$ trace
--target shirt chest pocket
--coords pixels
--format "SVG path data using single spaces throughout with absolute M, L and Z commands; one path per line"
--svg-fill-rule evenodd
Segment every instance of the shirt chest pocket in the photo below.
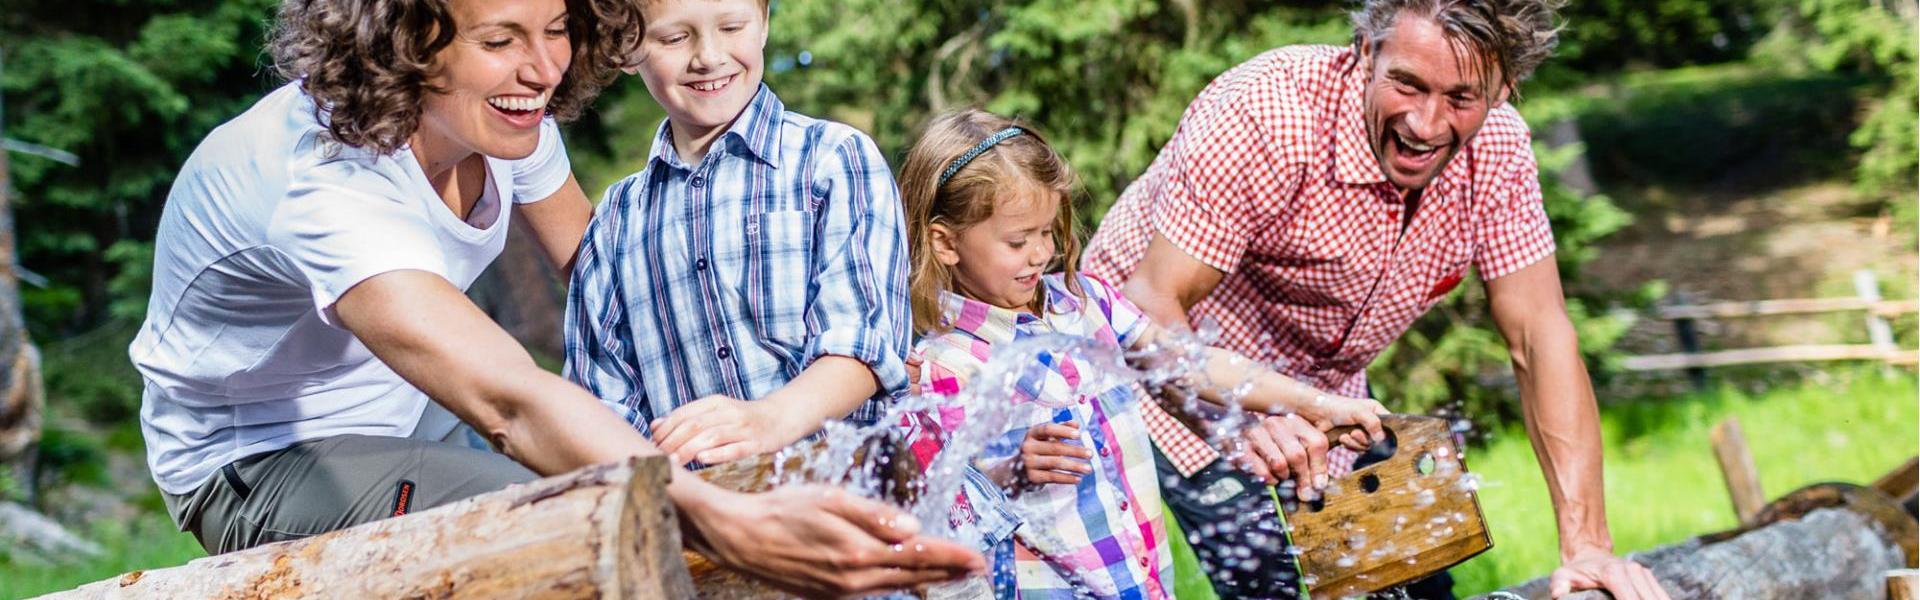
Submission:
M 1423 279 L 1427 282 L 1422 298 L 1425 304 L 1431 305 L 1443 299 L 1465 280 L 1474 250 L 1472 238 L 1469 231 L 1460 231 L 1450 239 L 1439 241 L 1433 252 L 1429 255 Z
M 807 310 L 813 297 L 815 212 L 807 210 L 782 210 L 749 214 L 743 226 L 744 251 L 743 294 L 755 328 L 761 335 L 762 341 L 796 351 L 803 346 L 808 333 Z

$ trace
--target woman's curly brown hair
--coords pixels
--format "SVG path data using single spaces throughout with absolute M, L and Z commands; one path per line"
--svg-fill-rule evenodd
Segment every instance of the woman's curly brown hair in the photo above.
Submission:
M 435 56 L 452 42 L 457 30 L 446 0 L 284 0 L 269 44 L 279 75 L 298 82 L 315 103 L 316 117 L 323 113 L 332 139 L 348 145 L 388 154 L 403 145 L 419 126 L 422 95 L 430 91 Z M 572 61 L 546 108 L 557 119 L 569 120 L 577 116 L 632 57 L 644 26 L 639 5 L 630 0 L 566 0 Z

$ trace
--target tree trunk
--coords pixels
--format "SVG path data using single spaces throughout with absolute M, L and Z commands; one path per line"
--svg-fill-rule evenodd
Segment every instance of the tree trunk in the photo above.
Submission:
M 510 225 L 507 244 L 501 255 L 470 287 L 468 295 L 483 311 L 545 364 L 564 358 L 564 303 L 568 274 L 559 273 L 548 263 L 543 251 L 523 220 L 515 219 Z
M 31 493 L 30 461 L 40 436 L 43 404 L 38 355 L 27 340 L 19 293 L 18 262 L 11 205 L 7 150 L 0 150 L 0 472 L 14 476 Z
M 1915 532 L 1914 521 L 1899 510 L 1898 505 L 1877 490 L 1842 484 L 1818 484 L 1781 498 L 1762 511 L 1755 525 L 1630 555 L 1631 559 L 1651 568 L 1665 590 L 1675 599 L 1715 599 L 1886 598 L 1888 588 L 1887 572 L 1909 564 Z M 1506 589 L 1503 593 L 1530 599 L 1550 598 L 1547 577 Z M 1574 600 L 1599 600 L 1611 597 L 1603 592 L 1583 592 L 1562 598 Z M 1509 596 L 1494 594 L 1482 598 L 1505 598 Z
M 649 457 L 585 468 L 432 509 L 313 537 L 200 559 L 176 568 L 134 572 L 47 597 L 60 599 L 109 598 L 694 598 L 680 555 L 678 520 L 664 489 L 672 472 L 664 457 Z

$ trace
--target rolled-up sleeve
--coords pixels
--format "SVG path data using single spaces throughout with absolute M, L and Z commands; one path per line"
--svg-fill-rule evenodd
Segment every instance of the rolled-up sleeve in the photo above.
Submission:
M 885 396 L 897 396 L 908 388 L 904 360 L 909 339 L 909 305 L 906 291 L 907 265 L 904 216 L 898 191 L 885 160 L 871 140 L 855 131 L 822 158 L 811 185 L 822 212 L 817 220 L 814 285 L 817 295 L 806 313 L 811 330 L 816 332 L 803 350 L 807 365 L 827 354 L 859 359 L 873 370 Z M 866 423 L 878 417 L 878 406 L 869 401 L 849 418 Z
M 650 435 L 648 424 L 652 414 L 636 367 L 638 363 L 629 331 L 628 314 L 616 261 L 622 227 L 624 191 L 632 186 L 632 181 L 625 181 L 609 189 L 580 246 L 568 293 L 565 321 L 565 359 L 563 369 L 564 376 L 585 388 L 645 434 Z

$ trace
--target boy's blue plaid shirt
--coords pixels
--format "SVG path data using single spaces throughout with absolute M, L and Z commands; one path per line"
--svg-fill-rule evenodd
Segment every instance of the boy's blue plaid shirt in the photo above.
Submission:
M 669 126 L 661 124 L 645 169 L 609 187 L 582 242 L 568 295 L 565 374 L 603 400 L 648 436 L 650 421 L 711 393 L 752 400 L 776 391 L 822 355 L 848 356 L 871 366 L 883 389 L 847 418 L 864 423 L 878 419 L 887 398 L 907 387 L 903 358 L 910 341 L 905 232 L 901 202 L 888 166 L 871 139 L 852 127 L 791 113 L 765 85 L 698 165 L 686 165 L 673 150 Z

